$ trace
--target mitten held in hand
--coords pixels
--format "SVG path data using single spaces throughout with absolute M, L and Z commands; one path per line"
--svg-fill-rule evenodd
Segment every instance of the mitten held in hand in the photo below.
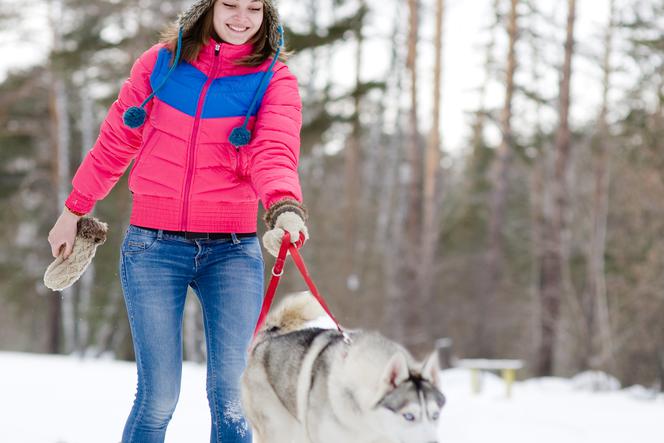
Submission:
M 300 238 L 300 234 L 304 235 L 304 241 L 309 240 L 309 235 L 305 223 L 307 216 L 306 208 L 302 204 L 295 200 L 289 199 L 284 199 L 272 205 L 270 209 L 265 215 L 264 219 L 269 230 L 263 235 L 263 245 L 271 255 L 277 257 L 280 249 L 284 232 L 289 232 L 292 243 L 296 243 Z
M 44 284 L 50 289 L 54 291 L 61 291 L 69 287 L 79 279 L 91 262 L 95 254 L 97 247 L 105 242 L 107 237 L 107 224 L 93 217 L 83 216 L 77 223 L 77 232 L 72 251 L 67 259 L 63 258 L 64 252 L 59 255 L 47 268 L 44 275 Z

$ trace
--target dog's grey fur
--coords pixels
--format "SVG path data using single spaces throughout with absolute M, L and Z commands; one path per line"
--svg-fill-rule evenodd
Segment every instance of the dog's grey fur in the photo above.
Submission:
M 346 343 L 338 330 L 307 327 L 307 322 L 325 314 L 308 292 L 286 299 L 268 318 L 251 349 L 248 364 L 242 378 L 242 399 L 245 415 L 254 429 L 254 443 L 431 443 L 436 441 L 438 415 L 446 400 L 436 386 L 438 368 L 435 353 L 423 364 L 416 363 L 405 348 L 375 332 L 356 331 L 350 332 L 351 344 Z

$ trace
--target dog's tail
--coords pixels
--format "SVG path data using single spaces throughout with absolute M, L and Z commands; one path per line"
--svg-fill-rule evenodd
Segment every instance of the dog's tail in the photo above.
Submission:
M 268 331 L 282 334 L 301 329 L 305 327 L 307 323 L 315 320 L 322 316 L 326 316 L 326 313 L 317 301 L 309 291 L 304 291 L 290 295 L 280 302 L 278 306 L 270 311 L 262 328 L 261 331 Z

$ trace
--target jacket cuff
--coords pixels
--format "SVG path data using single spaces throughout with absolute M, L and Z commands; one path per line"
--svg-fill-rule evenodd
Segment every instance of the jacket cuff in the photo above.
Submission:
M 74 188 L 65 202 L 65 206 L 71 211 L 77 214 L 83 215 L 91 211 L 95 203 L 95 200 L 91 199 L 86 196 L 82 194 Z
M 294 212 L 297 214 L 306 222 L 308 218 L 308 212 L 304 204 L 297 201 L 297 200 L 286 198 L 276 202 L 265 212 L 263 219 L 268 229 L 274 229 L 278 216 L 286 212 Z
M 77 216 L 82 217 L 86 214 L 78 212 L 74 210 L 73 210 L 65 205 L 65 207 L 67 210 L 69 212 Z

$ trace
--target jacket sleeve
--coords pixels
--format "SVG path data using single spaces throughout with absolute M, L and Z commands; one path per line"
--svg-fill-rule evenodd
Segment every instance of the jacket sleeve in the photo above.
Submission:
M 281 63 L 279 68 L 275 73 L 265 93 L 256 118 L 250 152 L 249 170 L 252 185 L 267 211 L 278 200 L 291 199 L 302 203 L 302 195 L 297 167 L 299 159 L 300 141 L 300 132 L 302 124 L 302 106 L 296 77 Z
M 111 106 L 101 126 L 99 135 L 92 149 L 87 153 L 76 172 L 72 180 L 73 189 L 65 202 L 65 206 L 75 212 L 84 214 L 91 211 L 96 201 L 105 198 L 127 168 L 132 159 L 136 156 L 141 145 L 144 126 L 134 129 L 124 126 L 123 115 L 126 109 L 131 106 L 139 106 L 152 91 L 150 83 L 150 76 L 158 55 L 159 45 L 155 45 L 140 56 L 133 64 L 129 78 L 122 85 L 118 98 Z M 152 100 L 145 107 L 146 113 L 150 112 Z

